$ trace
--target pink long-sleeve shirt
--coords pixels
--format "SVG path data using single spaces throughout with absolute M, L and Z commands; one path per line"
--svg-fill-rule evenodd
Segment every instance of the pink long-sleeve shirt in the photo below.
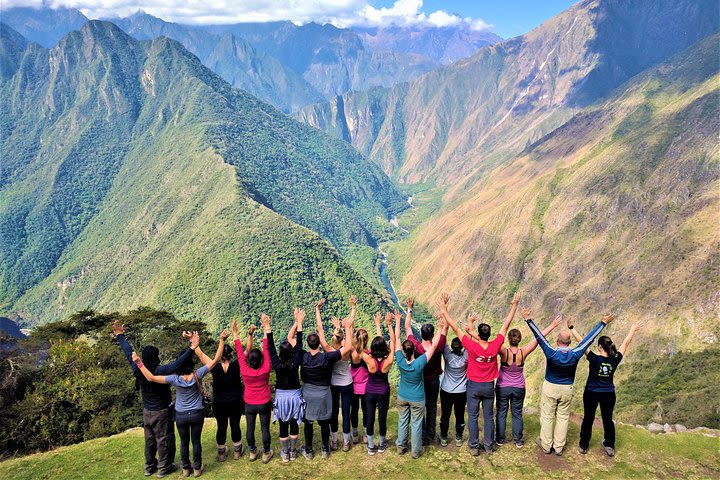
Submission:
M 267 338 L 263 338 L 262 344 L 263 350 L 263 361 L 259 369 L 255 370 L 249 366 L 240 340 L 235 340 L 234 342 L 240 368 L 244 383 L 244 400 L 246 404 L 257 405 L 262 405 L 267 403 L 271 400 L 270 383 L 270 376 L 271 364 Z

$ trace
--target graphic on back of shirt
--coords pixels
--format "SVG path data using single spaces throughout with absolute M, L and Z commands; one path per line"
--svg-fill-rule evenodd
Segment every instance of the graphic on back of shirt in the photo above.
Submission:
M 496 356 L 483 356 L 481 355 L 476 357 L 476 361 L 478 362 L 485 363 L 491 362 L 495 360 Z
M 614 366 L 611 364 L 607 362 L 601 362 L 599 367 L 598 376 L 598 377 L 603 378 L 609 378 L 612 374 L 614 370 Z

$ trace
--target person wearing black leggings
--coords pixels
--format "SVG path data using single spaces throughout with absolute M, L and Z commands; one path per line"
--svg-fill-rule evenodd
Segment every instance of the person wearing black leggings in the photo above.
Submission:
M 274 414 L 279 423 L 280 443 L 281 447 L 280 454 L 282 461 L 286 463 L 296 459 L 297 453 L 296 447 L 299 431 L 299 424 L 303 419 L 305 411 L 305 404 L 302 394 L 298 371 L 303 356 L 302 343 L 302 330 L 305 313 L 303 309 L 294 308 L 294 321 L 286 339 L 280 344 L 279 353 L 276 348 L 272 333 L 268 334 L 268 342 L 271 362 L 276 374 L 276 394 L 273 406 Z
M 367 410 L 367 420 L 366 424 L 368 441 L 368 455 L 385 452 L 388 446 L 386 439 L 387 429 L 386 425 L 390 399 L 390 388 L 388 380 L 388 373 L 393 363 L 394 356 L 389 353 L 395 349 L 395 336 L 390 333 L 390 348 L 382 335 L 381 326 L 381 313 L 375 314 L 376 336 L 371 343 L 370 353 L 361 353 L 362 357 L 368 368 L 369 375 L 367 383 L 365 397 Z M 374 443 L 374 427 L 376 410 L 378 415 L 379 437 L 379 443 L 377 448 Z M 393 331 L 393 315 L 387 311 L 386 318 L 389 333 Z M 399 317 L 400 313 L 396 310 L 395 315 Z
M 363 422 L 363 436 L 366 437 L 367 432 L 366 428 L 367 414 L 365 395 L 369 374 L 366 363 L 362 360 L 362 353 L 369 353 L 367 346 L 369 339 L 368 332 L 363 328 L 356 330 L 354 347 L 351 353 L 351 373 L 353 381 L 353 394 L 351 406 L 351 414 L 352 440 L 356 444 L 361 442 L 358 430 L 359 424 L 359 411 L 362 410 Z M 367 440 L 363 437 L 362 442 Z

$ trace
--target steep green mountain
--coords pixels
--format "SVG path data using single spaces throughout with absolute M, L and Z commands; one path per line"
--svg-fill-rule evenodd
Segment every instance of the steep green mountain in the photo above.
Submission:
M 680 51 L 719 28 L 719 4 L 711 0 L 665 0 L 653 2 L 601 0 L 584 0 L 525 35 L 482 48 L 473 56 L 390 89 L 344 94 L 324 104 L 306 107 L 298 113 L 298 118 L 321 129 L 341 135 L 383 167 L 392 176 L 409 183 L 433 180 L 444 186 L 453 185 L 459 192 L 497 164 L 505 161 L 565 122 L 584 106 L 604 96 L 632 76 Z
M 307 304 L 324 292 L 339 310 L 341 300 L 354 291 L 362 299 L 365 313 L 384 300 L 325 240 L 341 250 L 362 247 L 370 249 L 392 228 L 386 218 L 403 208 L 404 200 L 385 175 L 345 143 L 298 123 L 242 91 L 233 89 L 176 42 L 165 38 L 138 42 L 109 22 L 89 21 L 80 32 L 71 32 L 50 50 L 25 42 L 9 27 L 2 25 L 3 80 L 0 89 L 3 113 L 0 125 L 2 168 L 0 175 L 0 302 L 2 315 L 20 317 L 23 325 L 52 320 L 82 309 L 120 310 L 143 305 L 163 307 L 184 318 L 202 318 L 214 327 L 239 314 L 254 316 L 264 309 L 276 317 L 289 315 L 294 304 Z
M 377 51 L 365 48 L 360 37 L 356 32 L 346 29 L 341 29 L 329 24 L 321 25 L 313 22 L 300 26 L 288 22 L 252 23 L 206 26 L 207 30 L 217 33 L 230 33 L 248 40 L 255 48 L 276 58 L 300 75 L 327 98 L 353 90 L 359 90 L 377 86 L 389 86 L 414 78 L 439 66 L 438 63 L 423 55 L 408 52 L 387 50 Z

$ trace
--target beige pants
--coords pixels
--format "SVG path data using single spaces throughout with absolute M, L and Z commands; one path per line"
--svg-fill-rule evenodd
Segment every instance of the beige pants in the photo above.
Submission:
M 541 392 L 540 415 L 540 425 L 541 423 L 540 436 L 542 449 L 547 453 L 553 448 L 558 452 L 562 452 L 565 446 L 567 434 L 570 411 L 570 406 L 573 395 L 573 385 L 562 385 L 550 383 L 546 381 L 543 384 Z

